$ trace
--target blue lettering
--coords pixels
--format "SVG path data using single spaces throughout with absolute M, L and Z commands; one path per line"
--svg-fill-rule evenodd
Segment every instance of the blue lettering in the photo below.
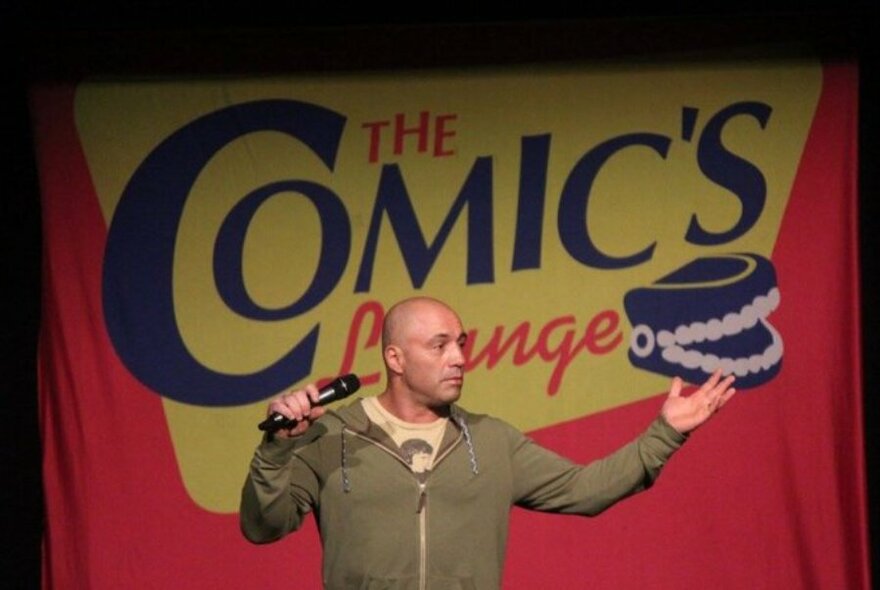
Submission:
M 740 237 L 752 228 L 759 218 L 764 208 L 766 197 L 766 182 L 760 170 L 751 163 L 727 150 L 722 144 L 721 135 L 724 127 L 729 120 L 738 115 L 752 115 L 758 122 L 763 130 L 766 126 L 772 110 L 767 104 L 755 102 L 741 102 L 726 107 L 713 116 L 707 124 L 699 140 L 697 157 L 699 166 L 705 176 L 719 185 L 730 190 L 741 203 L 741 214 L 735 225 L 728 230 L 716 233 L 709 232 L 700 225 L 696 216 L 692 216 L 685 238 L 690 243 L 700 245 L 716 245 L 726 243 Z
M 551 135 L 545 134 L 540 136 L 523 137 L 521 143 L 521 156 L 518 206 L 512 267 L 512 271 L 540 268 L 541 257 L 546 183 Z
M 421 288 L 429 273 L 464 206 L 468 205 L 467 240 L 468 245 L 467 264 L 467 284 L 490 283 L 494 281 L 493 249 L 492 175 L 491 159 L 486 156 L 477 159 L 457 198 L 451 208 L 432 244 L 428 247 L 397 164 L 388 164 L 383 167 L 364 251 L 356 283 L 355 292 L 365 292 L 370 289 L 376 252 L 383 215 L 387 214 L 414 287 Z
M 217 289 L 225 303 L 234 311 L 248 318 L 267 321 L 291 318 L 303 314 L 317 305 L 332 292 L 344 272 L 351 244 L 351 230 L 348 215 L 339 197 L 323 186 L 308 181 L 282 181 L 261 188 L 251 193 L 235 206 L 222 225 L 215 244 L 214 257 L 214 273 Z M 242 265 L 242 255 L 244 242 L 250 222 L 262 203 L 282 191 L 294 191 L 307 197 L 317 209 L 321 224 L 322 245 L 315 275 L 310 285 L 302 297 L 287 307 L 279 309 L 268 309 L 257 304 L 250 296 L 245 286 Z
M 637 265 L 651 259 L 656 242 L 636 254 L 623 257 L 612 257 L 600 251 L 589 236 L 586 220 L 588 209 L 588 203 L 593 183 L 600 169 L 609 158 L 624 149 L 633 146 L 645 146 L 652 149 L 665 159 L 671 140 L 665 136 L 648 133 L 633 133 L 610 139 L 597 145 L 580 159 L 569 175 L 563 188 L 558 211 L 558 230 L 563 246 L 574 259 L 587 266 L 603 269 L 618 269 Z
M 235 139 L 252 132 L 270 130 L 288 134 L 306 145 L 332 171 L 346 118 L 335 112 L 311 104 L 289 100 L 265 100 L 236 105 L 205 115 L 173 133 L 159 144 L 134 172 L 117 205 L 108 234 L 103 272 L 103 304 L 108 333 L 125 366 L 142 382 L 160 394 L 182 402 L 210 406 L 235 405 L 258 401 L 310 374 L 320 327 L 316 324 L 287 354 L 270 366 L 253 374 L 236 375 L 217 372 L 201 364 L 188 350 L 179 333 L 175 319 L 172 279 L 175 242 L 184 205 L 198 174 L 216 152 Z M 214 261 L 233 261 L 241 255 L 233 251 L 255 207 L 278 190 L 295 190 L 311 199 L 321 214 L 322 226 L 339 219 L 341 206 L 333 194 L 311 183 L 293 181 L 265 187 L 248 196 L 224 224 Z M 215 277 L 225 302 L 246 316 L 288 317 L 310 308 L 335 282 L 334 276 L 349 252 L 328 253 L 326 243 L 321 257 L 330 267 L 318 271 L 307 293 L 291 307 L 274 314 L 256 307 L 240 294 L 240 264 L 229 274 Z M 348 245 L 344 236 L 339 236 L 336 246 Z

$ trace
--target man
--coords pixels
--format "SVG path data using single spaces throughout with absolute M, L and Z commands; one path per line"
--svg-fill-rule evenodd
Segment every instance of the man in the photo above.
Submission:
M 400 302 L 388 311 L 383 327 L 383 352 L 387 375 L 387 388 L 380 395 L 359 400 L 333 412 L 316 405 L 318 389 L 312 384 L 274 399 L 267 409 L 298 421 L 292 428 L 266 436 L 257 449 L 242 493 L 241 526 L 245 537 L 257 543 L 274 541 L 297 529 L 310 511 L 316 511 L 324 552 L 323 577 L 325 588 L 499 588 L 511 505 L 552 512 L 595 515 L 622 498 L 649 487 L 664 464 L 692 430 L 702 424 L 734 395 L 732 375 L 722 380 L 718 371 L 693 395 L 681 396 L 682 382 L 676 377 L 659 415 L 639 438 L 603 459 L 583 467 L 539 446 L 500 419 L 469 413 L 456 404 L 463 386 L 465 333 L 456 312 L 440 301 L 420 296 Z M 413 462 L 414 449 L 423 455 Z

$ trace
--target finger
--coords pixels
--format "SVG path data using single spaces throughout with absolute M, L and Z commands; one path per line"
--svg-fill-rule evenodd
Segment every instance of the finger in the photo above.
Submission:
M 731 387 L 724 392 L 720 395 L 718 399 L 717 406 L 719 408 L 726 404 L 734 395 L 737 391 L 735 388 Z
M 703 384 L 700 388 L 700 393 L 706 393 L 712 391 L 717 385 L 721 377 L 722 373 L 721 369 L 717 368 L 712 374 Z
M 734 380 L 734 376 L 728 376 L 718 386 L 705 396 L 707 401 L 705 407 L 710 414 L 716 412 L 727 403 L 730 398 L 736 393 L 736 389 L 730 386 Z
M 297 419 L 300 420 L 309 416 L 312 408 L 312 402 L 309 393 L 306 391 L 300 391 L 295 399 L 296 405 L 295 410 Z
M 267 409 L 267 416 L 274 413 L 278 413 L 290 418 L 290 414 L 291 412 L 284 398 L 290 394 L 282 394 L 271 401 Z
M 714 397 L 720 397 L 726 394 L 729 390 L 735 380 L 735 375 L 729 375 L 716 385 L 710 393 Z
M 319 404 L 320 400 L 319 396 L 320 396 L 319 390 L 315 384 L 310 383 L 305 386 L 305 391 L 310 401 L 310 407 Z
M 279 407 L 274 411 L 277 411 L 286 417 L 293 420 L 300 421 L 307 413 L 311 406 L 307 393 L 303 390 L 296 390 L 281 396 L 279 400 Z

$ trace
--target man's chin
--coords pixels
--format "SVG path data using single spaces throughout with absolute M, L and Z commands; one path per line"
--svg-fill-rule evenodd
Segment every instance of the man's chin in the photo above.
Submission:
M 449 403 L 457 401 L 461 397 L 463 385 L 460 381 L 459 383 L 451 384 L 448 388 L 446 397 Z

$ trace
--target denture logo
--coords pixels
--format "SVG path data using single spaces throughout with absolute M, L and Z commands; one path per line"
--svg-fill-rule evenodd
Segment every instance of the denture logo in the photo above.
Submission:
M 719 367 L 727 374 L 736 374 L 738 388 L 756 387 L 772 379 L 780 370 L 783 353 L 782 337 L 766 319 L 779 305 L 780 295 L 772 262 L 758 255 L 745 253 L 697 258 L 649 285 L 628 291 L 624 299 L 625 310 L 633 326 L 628 357 L 635 367 L 669 376 L 679 375 L 691 382 L 698 383 Z

